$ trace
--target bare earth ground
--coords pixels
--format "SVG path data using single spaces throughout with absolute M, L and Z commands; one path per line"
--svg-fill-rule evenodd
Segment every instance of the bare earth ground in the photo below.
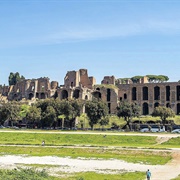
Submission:
M 180 149 L 172 149 L 167 151 L 173 152 L 172 153 L 173 159 L 168 163 L 165 165 L 149 165 L 129 163 L 119 160 L 104 160 L 90 159 L 86 159 L 78 158 L 80 159 L 62 158 L 54 156 L 38 157 L 21 156 L 11 155 L 1 156 L 0 159 L 0 168 L 14 168 L 23 164 L 30 164 L 28 165 L 35 164 L 50 165 L 54 165 L 54 167 L 50 166 L 46 169 L 51 173 L 49 174 L 55 175 L 60 174 L 60 172 L 68 173 L 81 172 L 91 171 L 105 173 L 117 173 L 130 171 L 131 172 L 137 171 L 141 171 L 145 172 L 148 169 L 150 169 L 152 176 L 151 180 L 170 180 L 176 177 L 180 174 Z M 157 143 L 160 144 L 170 139 L 170 138 L 180 136 L 178 135 L 166 134 L 161 134 L 157 135 L 156 133 L 157 139 Z M 157 151 L 159 150 L 155 150 L 153 151 Z

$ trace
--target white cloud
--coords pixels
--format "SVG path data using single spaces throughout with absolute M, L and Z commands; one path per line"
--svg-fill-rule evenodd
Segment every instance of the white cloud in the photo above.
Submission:
M 101 26 L 95 26 L 91 25 L 87 26 L 79 25 L 78 27 L 72 26 L 66 27 L 66 29 L 61 30 L 57 30 L 54 32 L 47 32 L 43 34 L 39 35 L 31 35 L 30 33 L 28 37 L 12 37 L 15 39 L 5 39 L 0 42 L 0 48 L 23 46 L 32 45 L 54 44 L 65 43 L 75 42 L 82 41 L 88 41 L 105 39 L 114 38 L 127 37 L 131 36 L 140 35 L 142 34 L 147 36 L 153 34 L 161 33 L 173 35 L 180 34 L 180 24 L 177 20 L 176 22 L 159 20 L 147 20 L 143 22 L 136 22 L 123 24 L 120 22 L 115 24 L 109 23 L 105 25 Z

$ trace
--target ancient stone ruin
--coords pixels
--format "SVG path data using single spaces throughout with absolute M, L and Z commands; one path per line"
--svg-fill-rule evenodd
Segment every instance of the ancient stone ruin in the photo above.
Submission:
M 62 99 L 71 98 L 86 100 L 92 100 L 93 97 L 101 99 L 107 103 L 109 109 L 109 113 L 115 113 L 119 101 L 127 100 L 130 102 L 134 102 L 141 106 L 141 114 L 146 115 L 151 114 L 154 108 L 160 105 L 172 108 L 176 114 L 180 114 L 180 82 L 167 82 L 149 83 L 147 77 L 144 77 L 139 80 L 138 83 L 133 83 L 129 78 L 125 82 L 121 82 L 121 80 L 116 80 L 114 76 L 105 76 L 100 85 L 96 84 L 96 81 L 94 77 L 89 77 L 87 69 L 81 69 L 77 71 L 68 71 L 64 79 L 64 85 L 59 86 L 57 81 L 50 82 L 49 78 L 29 79 L 23 80 L 12 86 L 0 86 L 0 102 L 5 101 L 10 101 L 14 100 L 19 101 L 25 100 L 34 101 L 37 99 L 56 98 Z

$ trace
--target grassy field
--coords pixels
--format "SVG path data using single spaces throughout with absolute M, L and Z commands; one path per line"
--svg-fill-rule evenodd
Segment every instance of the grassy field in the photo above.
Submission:
M 164 148 L 162 147 L 168 148 L 172 148 L 172 147 L 176 148 L 180 148 L 180 137 L 176 137 L 178 138 L 172 138 L 168 141 L 163 143 L 160 145 L 158 146 L 161 147 Z
M 171 179 L 174 180 L 180 180 L 180 174 L 177 178 Z
M 0 169 L 0 180 L 57 180 L 60 178 L 53 177 L 48 175 L 44 170 L 40 171 L 39 171 L 35 169 L 29 168 L 25 169 L 19 168 L 21 169 L 5 170 Z
M 61 134 L 55 133 L 51 134 L 45 133 L 28 133 L 10 132 L 6 133 L 2 132 L 0 132 L 0 144 L 23 145 L 40 145 L 43 140 L 45 140 L 46 146 L 57 146 L 61 145 L 66 146 L 70 146 L 79 145 L 84 146 L 82 145 L 91 146 L 109 146 L 130 147 L 150 147 L 156 144 L 156 137 L 144 136 L 132 136 L 120 135 L 122 136 L 114 135 L 106 135 L 106 136 L 99 134 Z
M 67 157 L 76 158 L 80 157 L 87 158 L 108 159 L 118 159 L 123 160 L 128 162 L 137 163 L 149 164 L 154 165 L 158 164 L 162 165 L 166 164 L 170 159 L 171 161 L 171 154 L 168 152 L 156 152 L 152 151 L 126 150 L 114 149 L 94 148 L 60 148 L 40 147 L 20 147 L 8 146 L 4 147 L 2 145 L 0 148 L 0 155 L 14 154 L 18 155 L 27 154 L 25 155 L 36 156 L 52 156 Z
M 72 176 L 70 176 L 62 178 L 64 180 L 144 180 L 145 178 L 145 173 L 141 172 L 126 173 L 114 174 L 100 174 L 92 172 L 87 172 L 85 173 L 79 173 L 75 174 Z
M 65 180 L 107 180 L 119 180 L 117 179 L 124 180 L 130 179 L 133 180 L 143 180 L 145 177 L 145 173 L 141 172 L 128 173 L 112 174 L 100 174 L 92 172 L 81 173 L 69 174 L 70 173 L 66 174 L 61 173 L 61 177 L 55 177 L 49 176 L 43 169 L 42 171 L 34 169 L 35 168 L 29 168 L 25 169 L 19 168 L 20 169 L 12 170 L 0 170 L 0 180 L 60 180 L 58 179 Z

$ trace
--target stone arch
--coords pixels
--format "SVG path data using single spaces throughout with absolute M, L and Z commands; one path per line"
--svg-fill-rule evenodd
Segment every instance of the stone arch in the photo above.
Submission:
M 108 106 L 109 114 L 111 114 L 111 103 L 108 103 Z
M 28 97 L 29 101 L 30 99 L 31 101 L 34 96 L 34 94 L 33 93 L 29 93 Z
M 170 101 L 170 86 L 166 86 L 166 101 Z
M 176 91 L 177 101 L 179 101 L 180 99 L 180 86 L 178 86 L 176 87 Z
M 127 94 L 125 92 L 124 94 L 124 100 L 128 99 L 127 98 Z
M 41 87 L 41 91 L 45 91 L 45 86 L 43 84 Z
M 111 99 L 111 89 L 107 89 L 107 101 L 110 101 Z
M 68 94 L 67 90 L 62 90 L 61 95 L 61 99 L 67 99 L 68 98 Z
M 132 89 L 132 100 L 137 100 L 137 89 L 138 88 L 134 87 Z
M 101 93 L 96 91 L 97 92 L 93 92 L 92 94 L 94 98 L 101 99 Z
M 45 99 L 45 93 L 43 91 L 40 95 L 40 99 Z
M 160 100 L 160 87 L 156 86 L 155 88 L 154 86 L 154 100 Z
M 148 115 L 149 113 L 149 107 L 148 103 L 144 102 L 146 103 L 143 103 L 143 115 Z
M 54 97 L 55 100 L 58 96 L 58 95 L 57 91 L 56 91 L 53 97 Z
M 143 100 L 148 100 L 148 87 L 144 86 L 146 87 L 143 87 Z
M 159 105 L 159 103 L 157 102 L 154 104 L 154 108 L 158 107 Z
M 85 100 L 88 100 L 88 95 L 86 95 L 85 98 Z
M 15 93 L 14 95 L 13 95 L 14 100 L 15 99 L 19 96 Z
M 80 90 L 79 89 L 75 89 L 73 93 L 73 98 L 78 99 L 80 95 Z
M 39 93 L 36 93 L 36 98 L 39 98 Z
M 171 108 L 171 107 L 170 103 L 167 103 L 166 106 L 167 108 Z
M 178 103 L 177 106 L 177 115 L 180 115 L 180 103 Z

